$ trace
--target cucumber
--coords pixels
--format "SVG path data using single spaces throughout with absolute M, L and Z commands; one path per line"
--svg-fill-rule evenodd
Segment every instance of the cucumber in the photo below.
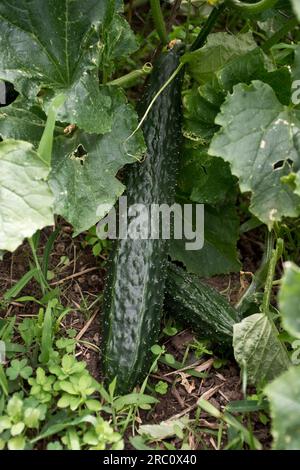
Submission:
M 222 343 L 232 344 L 233 329 L 233 325 L 240 321 L 238 313 L 220 293 L 211 287 L 199 280 L 198 276 L 188 273 L 183 269 L 169 262 L 168 267 L 168 277 L 166 283 L 165 310 L 174 318 L 177 319 L 184 325 L 190 326 L 194 331 L 212 340 Z
M 104 375 L 108 383 L 117 377 L 117 392 L 126 393 L 144 378 L 153 360 L 150 348 L 158 339 L 167 271 L 168 241 L 159 239 L 127 239 L 117 240 L 110 262 L 104 293 L 103 321 L 102 366 Z M 181 99 L 182 73 L 179 73 L 158 97 L 151 108 L 143 125 L 143 130 L 147 148 L 147 153 L 143 162 L 131 165 L 127 183 L 127 206 L 141 202 L 148 207 L 152 204 L 174 204 L 175 189 L 181 141 L 181 126 L 182 118 Z M 153 98 L 168 80 L 178 67 L 182 48 L 179 43 L 168 51 L 161 53 L 153 68 L 148 87 L 142 100 L 141 115 L 145 112 Z

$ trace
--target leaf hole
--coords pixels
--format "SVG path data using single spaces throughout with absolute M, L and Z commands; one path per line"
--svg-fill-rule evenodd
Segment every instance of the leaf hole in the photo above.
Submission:
M 12 83 L 4 81 L 0 81 L 0 107 L 2 107 L 7 106 L 11 104 L 16 100 L 19 95 L 19 94 L 15 89 Z
M 291 159 L 288 159 L 284 160 L 280 160 L 273 164 L 273 169 L 276 170 L 282 169 L 285 165 L 286 163 L 291 169 L 293 166 L 293 161 Z
M 83 165 L 88 155 L 88 153 L 87 151 L 82 144 L 79 144 L 77 148 L 71 153 L 70 158 L 72 160 L 79 160 L 81 164 L 82 165 Z

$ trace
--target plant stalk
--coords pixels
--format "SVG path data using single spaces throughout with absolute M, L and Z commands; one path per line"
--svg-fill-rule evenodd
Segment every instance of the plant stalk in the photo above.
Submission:
M 201 48 L 205 43 L 217 20 L 225 8 L 225 4 L 221 4 L 221 5 L 216 7 L 213 9 L 201 30 L 198 36 L 190 48 L 190 51 L 194 51 Z
M 58 94 L 53 100 L 50 106 L 44 131 L 40 141 L 38 149 L 38 153 L 41 159 L 50 167 L 51 165 L 52 152 L 53 142 L 53 136 L 54 132 L 57 113 L 59 109 L 65 102 L 66 96 L 62 94 Z
M 107 83 L 107 85 L 114 86 L 119 86 L 125 88 L 127 88 L 133 86 L 137 83 L 139 79 L 144 77 L 152 72 L 152 66 L 150 63 L 146 63 L 141 69 L 134 70 L 125 75 L 118 78 Z
M 168 42 L 168 37 L 166 27 L 164 20 L 163 14 L 161 9 L 160 0 L 150 0 L 151 11 L 153 20 L 154 22 L 155 28 L 158 34 L 163 45 L 166 45 Z
M 264 252 L 261 264 L 257 271 L 255 273 L 252 279 L 251 283 L 235 306 L 235 308 L 239 311 L 241 316 L 243 317 L 247 310 L 249 306 L 252 302 L 255 294 L 264 286 L 267 277 L 269 266 L 270 261 L 272 256 L 274 244 L 274 236 L 273 232 L 267 231 L 265 246 Z
M 279 333 L 278 329 L 275 323 L 272 315 L 270 311 L 270 305 L 273 283 L 276 267 L 278 261 L 282 254 L 283 250 L 283 246 L 284 242 L 281 238 L 277 238 L 276 248 L 273 250 L 269 265 L 268 273 L 264 292 L 263 301 L 261 307 L 261 313 L 267 316 L 269 323 L 270 324 L 274 334 L 274 336 L 278 337 Z M 288 367 L 291 363 L 286 345 L 282 341 L 278 341 L 282 350 L 282 351 L 286 358 L 286 366 Z
M 272 251 L 272 255 L 270 260 L 269 265 L 265 288 L 263 297 L 262 308 L 263 313 L 269 316 L 270 307 L 270 303 L 274 278 L 276 266 L 279 259 L 282 253 L 283 249 L 283 240 L 279 238 L 277 239 L 276 248 Z

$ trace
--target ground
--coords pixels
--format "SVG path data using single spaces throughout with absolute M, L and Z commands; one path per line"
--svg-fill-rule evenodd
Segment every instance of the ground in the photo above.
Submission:
M 52 249 L 49 261 L 50 286 L 59 288 L 62 303 L 71 309 L 61 323 L 62 334 L 71 328 L 76 330 L 77 350 L 76 357 L 86 362 L 91 373 L 97 380 L 101 381 L 101 302 L 105 276 L 106 251 L 95 257 L 85 235 L 72 239 L 72 229 L 63 222 L 62 227 Z M 191 330 L 185 329 L 170 337 L 163 335 L 160 343 L 165 346 L 167 353 L 172 354 L 179 363 L 187 353 L 186 366 L 175 370 L 161 363 L 158 369 L 152 376 L 150 384 L 156 385 L 160 379 L 169 384 L 166 395 L 158 395 L 159 403 L 149 412 L 141 412 L 138 419 L 141 424 L 156 423 L 185 416 L 194 419 L 199 397 L 207 398 L 217 409 L 222 410 L 230 402 L 243 399 L 242 387 L 239 369 L 230 354 L 217 368 L 218 351 L 213 349 L 213 354 L 204 354 L 198 359 L 193 349 L 186 349 L 197 339 Z M 261 245 L 255 236 L 250 239 L 242 239 L 241 253 L 244 260 L 245 271 L 241 274 L 222 275 L 211 278 L 207 282 L 224 294 L 234 304 L 250 280 L 250 274 L 255 268 L 254 254 L 261 251 Z M 6 254 L 0 265 L 0 294 L 2 295 L 28 271 L 31 254 L 28 244 L 23 244 L 14 254 Z M 197 423 L 201 430 L 201 434 L 191 432 L 188 439 L 191 448 L 217 448 L 227 443 L 222 441 L 218 443 L 218 432 L 221 423 L 203 411 Z M 38 314 L 38 305 L 33 301 L 13 302 L 3 308 L 0 315 L 4 317 L 15 315 L 20 319 Z M 269 448 L 270 436 L 268 427 L 262 424 L 259 414 L 251 413 L 251 429 L 265 447 Z M 39 285 L 33 280 L 22 290 L 22 296 L 40 297 Z M 43 253 L 47 239 L 51 233 L 51 229 L 46 229 L 41 234 L 39 254 Z M 126 431 L 127 448 L 132 448 L 129 439 L 132 433 Z M 200 373 L 201 377 L 190 376 L 190 368 Z M 171 443 L 176 446 L 181 440 L 177 437 Z

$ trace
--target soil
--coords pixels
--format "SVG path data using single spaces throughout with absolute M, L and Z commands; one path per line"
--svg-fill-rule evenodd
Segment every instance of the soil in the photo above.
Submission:
M 62 304 L 71 308 L 70 313 L 62 320 L 61 329 L 75 328 L 78 340 L 77 357 L 86 362 L 91 373 L 96 379 L 101 380 L 100 350 L 101 346 L 101 295 L 104 284 L 106 259 L 102 256 L 95 257 L 90 246 L 86 245 L 84 235 L 72 239 L 72 229 L 66 224 L 62 223 L 61 229 L 50 254 L 49 269 L 54 276 L 50 283 L 54 287 L 59 288 Z M 159 380 L 164 380 L 170 384 L 168 393 L 160 398 L 159 402 L 152 410 L 150 414 L 145 412 L 141 414 L 140 419 L 143 424 L 157 423 L 176 417 L 189 416 L 192 420 L 195 416 L 196 403 L 200 396 L 205 397 L 217 408 L 221 410 L 231 401 L 243 399 L 239 370 L 232 357 L 227 360 L 225 365 L 219 369 L 213 368 L 213 356 L 204 356 L 198 359 L 190 352 L 187 359 L 189 364 L 196 362 L 203 374 L 202 378 L 191 377 L 184 371 L 174 371 L 162 364 L 153 376 L 152 386 Z M 217 276 L 207 281 L 211 285 L 227 296 L 230 301 L 234 304 L 251 280 L 251 274 L 257 267 L 252 259 L 259 259 L 261 250 L 260 240 L 254 237 L 242 241 L 241 256 L 244 261 L 245 271 L 239 274 Z M 31 257 L 30 248 L 24 243 L 14 254 L 6 253 L 0 265 L 0 297 L 28 271 Z M 216 448 L 217 444 L 214 436 L 208 431 L 218 429 L 219 422 L 202 412 L 199 424 L 203 430 L 200 442 L 194 442 L 194 434 L 190 436 L 190 446 L 196 448 Z M 185 330 L 172 337 L 164 337 L 164 344 L 168 352 L 174 355 L 178 361 L 182 360 L 188 344 L 194 339 L 193 331 Z M 17 319 L 38 314 L 38 305 L 34 302 L 12 302 L 8 305 L 0 304 L 0 318 L 16 315 Z M 270 437 L 268 426 L 263 426 L 258 416 L 251 414 L 252 430 L 267 449 L 269 447 Z M 39 298 L 41 294 L 37 282 L 33 280 L 22 290 L 22 296 L 28 295 Z M 51 233 L 51 229 L 45 229 L 41 234 L 39 254 L 42 255 L 46 241 Z M 65 264 L 61 264 L 62 257 L 66 257 Z M 130 449 L 130 443 L 126 446 Z

